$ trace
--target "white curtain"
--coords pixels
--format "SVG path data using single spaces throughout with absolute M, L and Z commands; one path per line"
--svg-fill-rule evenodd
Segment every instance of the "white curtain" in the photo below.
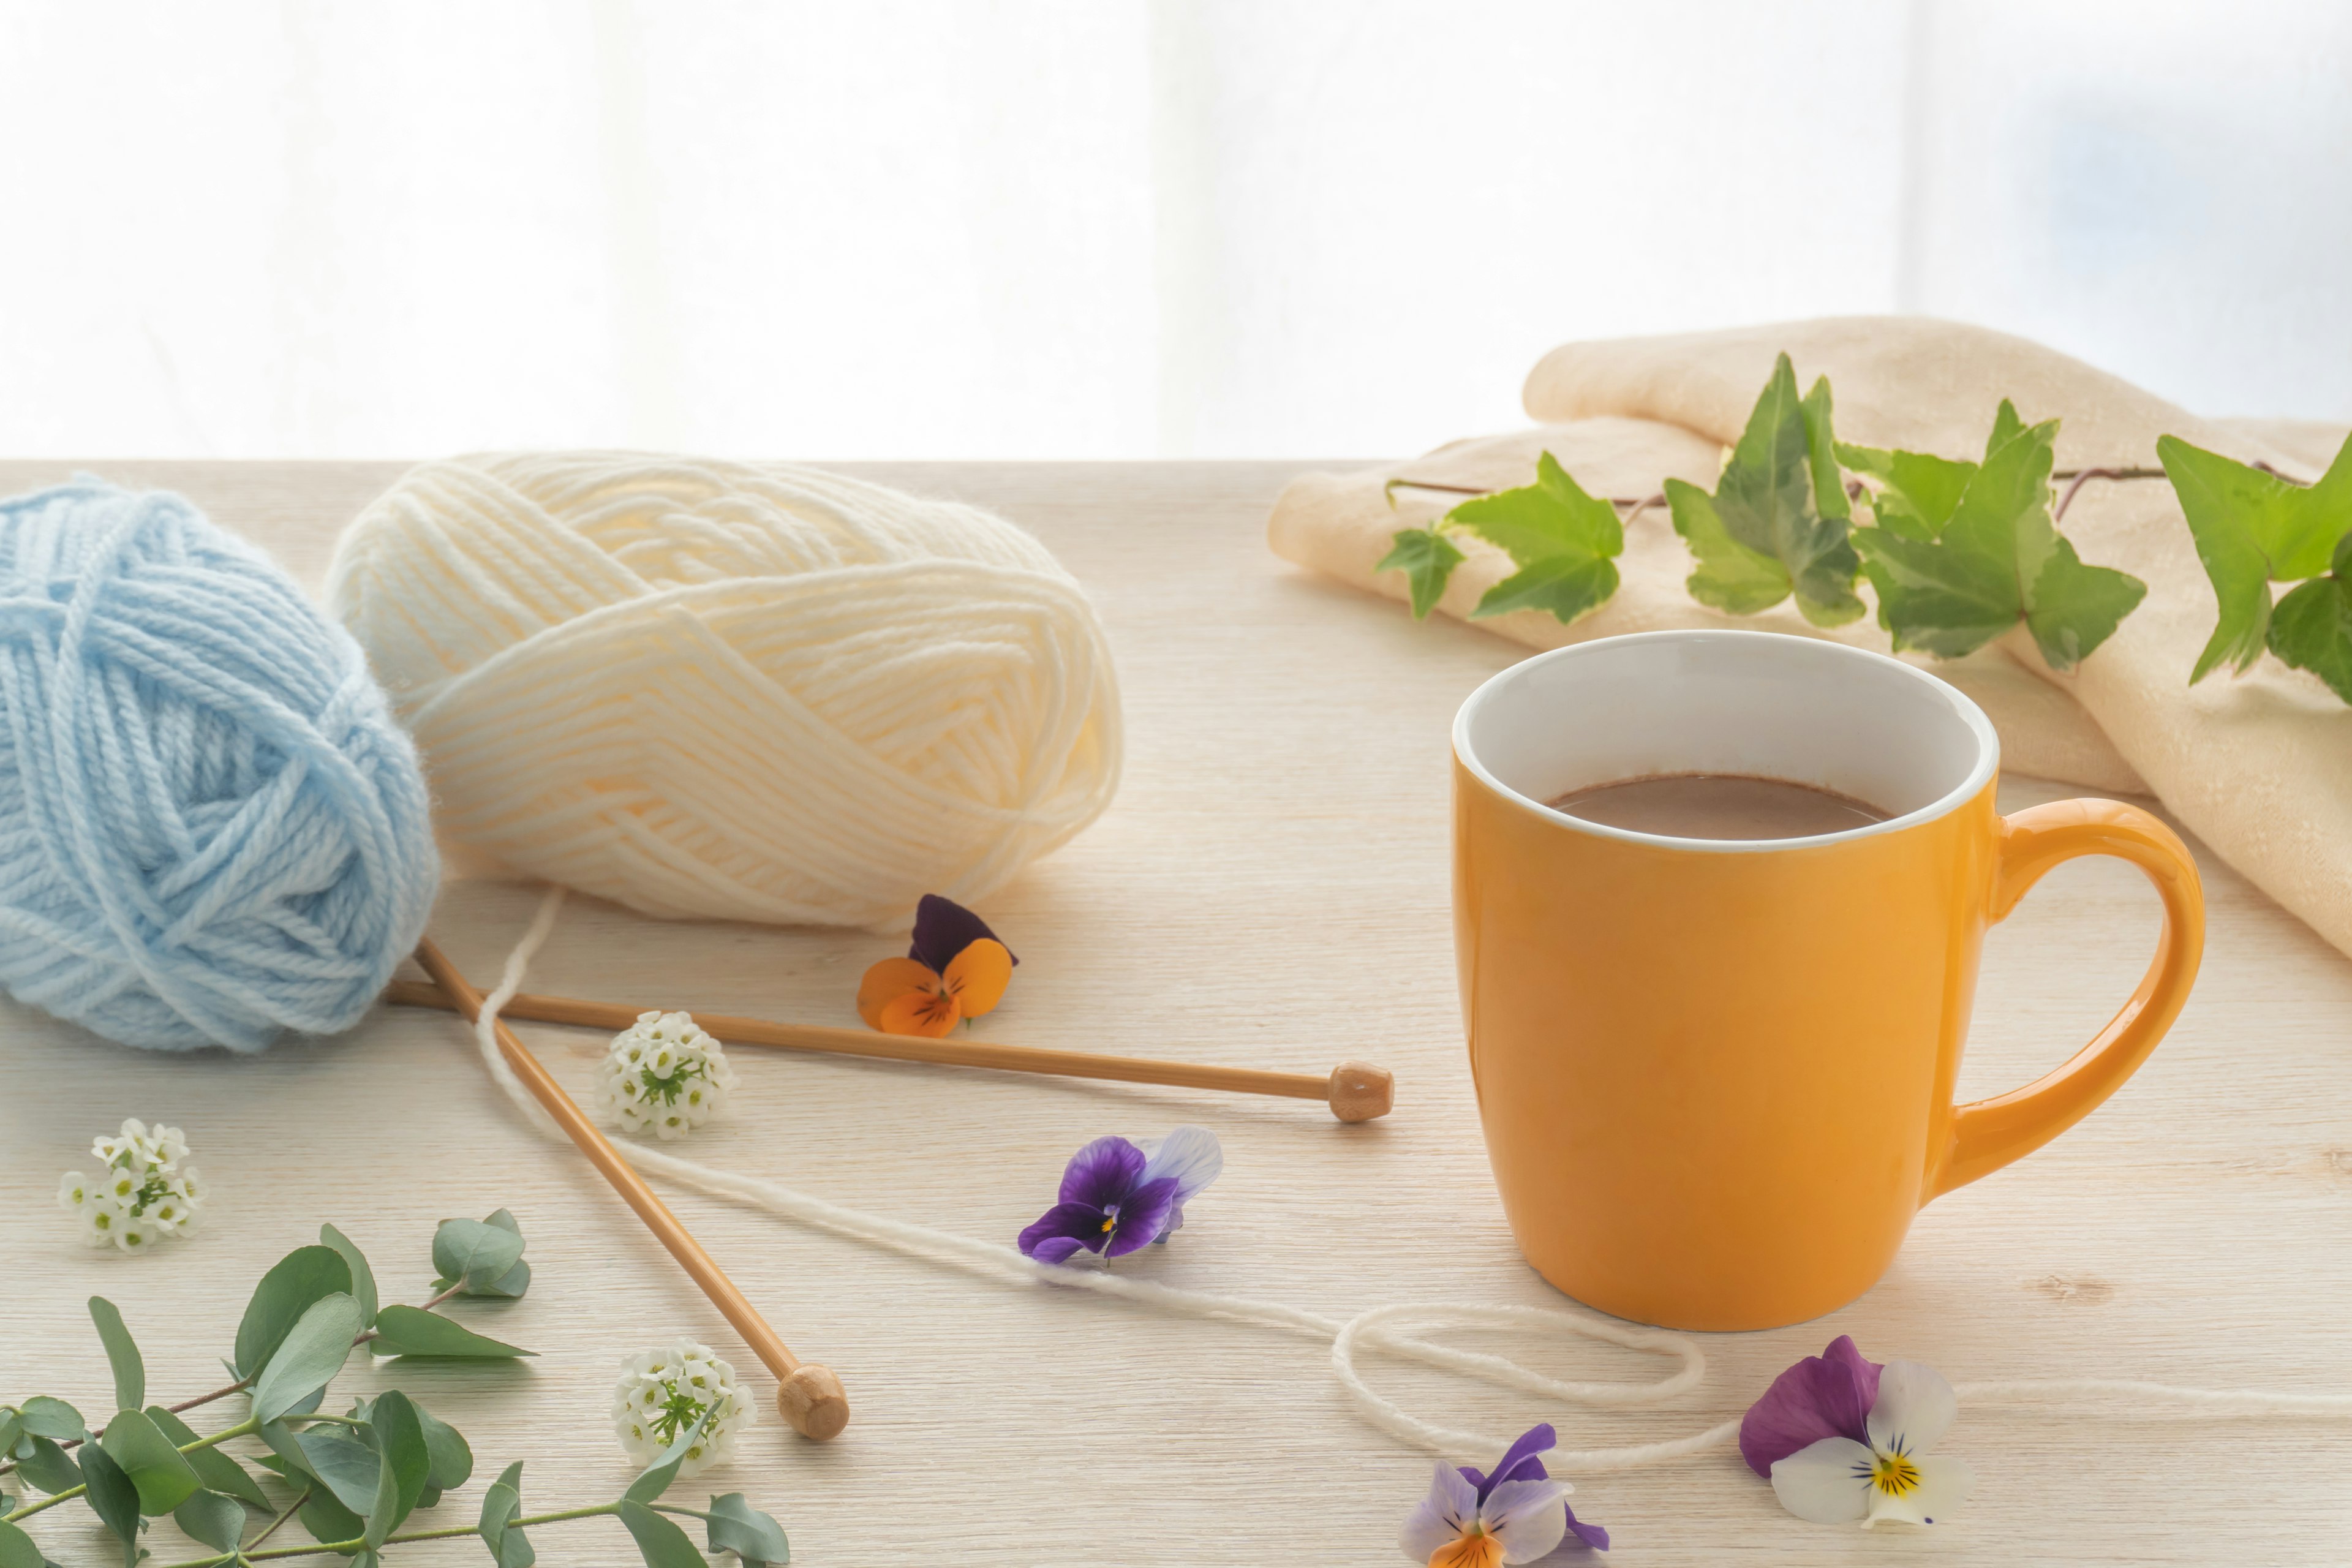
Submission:
M 2352 418 L 2352 8 L 2327 0 L 2195 5 L 2048 0 L 1584 5 L 1484 0 L 1096 0 L 753 4 L 747 0 L 405 0 L 399 5 L 0 0 L 0 453 L 67 456 L 417 456 L 490 446 L 613 444 L 772 457 L 1378 456 L 1516 424 L 1518 378 L 1555 342 L 1831 312 L 1927 310 L 2036 335 L 2204 411 Z

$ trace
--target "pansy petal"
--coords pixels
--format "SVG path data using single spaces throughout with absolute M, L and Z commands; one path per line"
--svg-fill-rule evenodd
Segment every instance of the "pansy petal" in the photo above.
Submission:
M 1934 1369 L 1917 1362 L 1896 1360 L 1885 1364 L 1876 1397 L 1867 1419 L 1868 1438 L 1874 1450 L 1915 1455 L 1931 1448 L 1948 1431 L 1958 1415 L 1957 1396 L 1948 1382 Z
M 1559 1544 L 1567 1529 L 1563 1498 L 1569 1488 L 1562 1482 L 1549 1480 L 1507 1480 L 1495 1485 L 1479 1506 L 1479 1520 L 1502 1548 L 1504 1563 L 1524 1563 L 1546 1555 Z
M 1599 1525 L 1578 1520 L 1571 1508 L 1564 1505 L 1566 1527 L 1569 1533 L 1573 1535 L 1585 1546 L 1594 1551 L 1606 1552 L 1610 1549 L 1610 1536 L 1606 1529 Z
M 1555 1447 L 1557 1441 L 1556 1430 L 1549 1424 L 1538 1424 L 1512 1443 L 1498 1461 L 1490 1475 L 1476 1481 L 1482 1493 L 1503 1482 L 1522 1479 L 1547 1479 L 1548 1473 L 1538 1455 Z
M 1773 1463 L 1769 1470 L 1773 1489 L 1785 1509 L 1799 1517 L 1818 1523 L 1846 1523 L 1864 1520 L 1869 1511 L 1874 1456 L 1867 1447 L 1848 1437 L 1830 1436 Z
M 983 938 L 966 945 L 942 971 L 947 986 L 955 994 L 965 1016 L 978 1017 L 992 1010 L 999 1003 L 1010 980 L 1012 963 L 1008 950 L 992 939 Z
M 1437 1464 L 1429 1494 L 1408 1518 L 1400 1535 L 1400 1544 L 1406 1555 L 1424 1565 L 1438 1550 L 1456 1540 L 1477 1516 L 1476 1492 L 1443 1462 Z
M 883 1033 L 939 1038 L 952 1031 L 961 1016 L 956 998 L 927 987 L 908 991 L 881 1007 L 877 1026 Z
M 1029 1255 L 1037 1262 L 1057 1266 L 1066 1264 L 1074 1257 L 1086 1250 L 1080 1240 L 1067 1237 L 1049 1237 L 1037 1243 Z
M 1188 1125 L 1177 1127 L 1150 1152 L 1143 1174 L 1145 1181 L 1168 1176 L 1177 1181 L 1176 1203 L 1181 1205 L 1212 1183 L 1223 1170 L 1222 1148 L 1214 1133 L 1203 1128 Z
M 942 973 L 956 956 L 974 942 L 984 939 L 1003 942 L 978 915 L 943 897 L 926 893 L 919 900 L 908 956 Z M 1007 950 L 1007 959 L 1014 965 L 1019 962 Z
M 1962 1460 L 1927 1454 L 1911 1460 L 1917 1471 L 1917 1484 L 1900 1495 L 1890 1495 L 1873 1487 L 1869 1494 L 1866 1527 L 1885 1521 L 1932 1525 L 1954 1513 L 1975 1488 L 1974 1471 Z M 1901 1363 L 1889 1363 L 1889 1373 Z
M 1742 1456 L 1759 1476 L 1769 1476 L 1775 1462 L 1826 1436 L 1841 1436 L 1859 1442 L 1867 1436 L 1866 1417 L 1878 1397 L 1880 1367 L 1863 1359 L 1850 1336 L 1841 1335 L 1818 1357 L 1808 1357 L 1783 1372 L 1745 1415 L 1738 1439 Z
M 1069 1161 L 1061 1182 L 1059 1198 L 1063 1204 L 1086 1203 L 1102 1210 L 1123 1201 L 1142 1178 L 1146 1157 L 1138 1147 L 1124 1138 L 1106 1135 L 1085 1145 Z
M 1162 1234 L 1168 1215 L 1173 1204 L 1174 1184 L 1170 1178 L 1162 1178 L 1139 1184 L 1119 1205 L 1116 1226 L 1106 1249 L 1106 1257 L 1121 1257 L 1150 1244 Z
M 1103 1243 L 1105 1211 L 1089 1205 L 1064 1202 L 1054 1206 L 1020 1234 L 1018 1245 L 1024 1255 L 1037 1257 L 1041 1247 L 1051 1238 L 1064 1238 L 1089 1250 L 1098 1250 Z M 1065 1248 L 1062 1259 L 1070 1254 Z
M 932 971 L 909 957 L 881 960 L 867 969 L 860 984 L 856 1005 L 861 1016 L 870 1028 L 881 1029 L 880 1016 L 884 1006 L 912 991 L 934 986 L 938 981 Z

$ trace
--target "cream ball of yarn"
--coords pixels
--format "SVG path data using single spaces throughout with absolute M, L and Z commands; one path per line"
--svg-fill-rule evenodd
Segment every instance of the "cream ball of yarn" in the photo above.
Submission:
M 656 915 L 889 928 L 904 924 L 923 892 L 976 901 L 1097 817 L 1116 791 L 1122 749 L 1114 666 L 1097 616 L 1076 581 L 1034 538 L 993 514 L 812 469 L 600 452 L 476 456 L 419 466 L 368 507 L 341 539 L 327 584 L 331 610 L 355 636 L 424 756 L 443 836 L 518 869 Z

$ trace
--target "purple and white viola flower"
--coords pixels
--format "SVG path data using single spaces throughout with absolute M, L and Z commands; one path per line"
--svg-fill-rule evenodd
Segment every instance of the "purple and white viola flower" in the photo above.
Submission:
M 1222 1150 L 1214 1134 L 1201 1127 L 1180 1127 L 1151 1149 L 1115 1135 L 1097 1139 L 1080 1149 L 1065 1168 L 1056 1205 L 1019 1235 L 1021 1253 L 1042 1262 L 1064 1265 L 1082 1250 L 1114 1258 L 1166 1238 L 1183 1224 L 1183 1205 L 1215 1179 L 1222 1170 Z
M 1928 1454 L 1958 1414 L 1956 1394 L 1944 1376 L 1922 1363 L 1904 1360 L 1875 1364 L 1864 1359 L 1851 1337 L 1841 1335 L 1818 1357 L 1808 1357 L 1785 1371 L 1743 1418 L 1739 1439 L 1742 1455 L 1753 1469 L 1769 1479 L 1785 1509 L 1810 1521 L 1933 1524 L 1957 1508 L 1974 1488 L 1974 1473 L 1963 1461 Z
M 1399 1538 L 1405 1555 L 1429 1568 L 1496 1568 L 1496 1564 L 1527 1563 L 1549 1554 L 1571 1533 L 1586 1547 L 1607 1552 L 1611 1542 L 1606 1529 L 1579 1521 L 1563 1500 L 1573 1489 L 1568 1483 L 1550 1479 L 1538 1455 L 1557 1445 L 1554 1427 L 1541 1423 L 1511 1444 L 1491 1473 L 1437 1463 L 1429 1494 L 1407 1519 Z

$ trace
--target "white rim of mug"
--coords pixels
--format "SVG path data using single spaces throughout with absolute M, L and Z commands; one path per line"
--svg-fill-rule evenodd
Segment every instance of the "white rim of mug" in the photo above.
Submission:
M 1620 635 L 1573 644 L 1532 656 L 1493 675 L 1472 692 L 1457 712 L 1452 733 L 1454 754 L 1475 777 L 1502 798 L 1551 823 L 1588 836 L 1675 849 L 1711 853 L 1760 853 L 1827 847 L 1911 828 L 1943 816 L 1976 796 L 1999 772 L 2000 739 L 1987 714 L 1966 693 L 1930 672 L 1889 656 L 1826 639 L 1781 633 L 1727 628 L 1685 628 Z M 1702 839 L 1648 834 L 1578 818 L 1522 794 L 1498 780 L 1469 744 L 1468 731 L 1476 710 L 1495 693 L 1538 667 L 1632 643 L 1724 641 L 1730 639 L 1751 640 L 1762 645 L 1794 642 L 1844 657 L 1893 667 L 1945 699 L 1979 740 L 1978 759 L 1962 783 L 1927 805 L 1885 821 L 1832 834 L 1770 839 Z

